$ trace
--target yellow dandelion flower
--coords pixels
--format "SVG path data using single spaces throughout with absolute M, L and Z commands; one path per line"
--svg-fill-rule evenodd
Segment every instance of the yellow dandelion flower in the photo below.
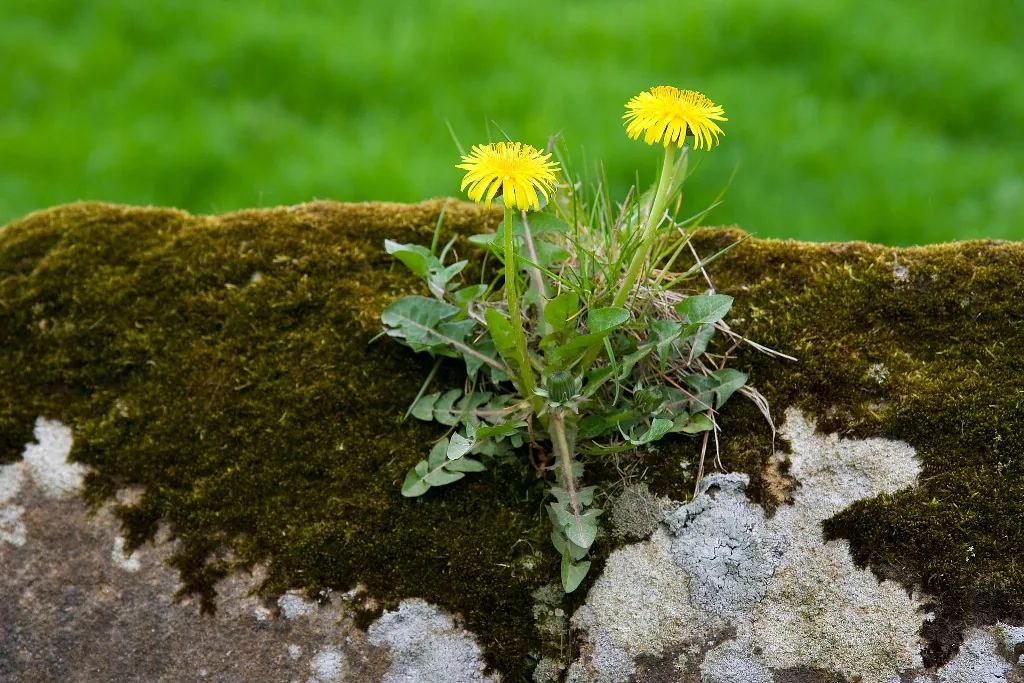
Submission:
M 549 161 L 551 154 L 544 154 L 528 144 L 500 142 L 473 146 L 471 154 L 461 157 L 462 163 L 457 168 L 466 170 L 460 189 L 464 190 L 469 186 L 468 195 L 471 200 L 478 203 L 482 201 L 489 207 L 493 198 L 501 191 L 506 206 L 521 209 L 540 208 L 538 192 L 547 200 L 556 180 L 555 173 L 559 168 L 557 162 Z
M 626 122 L 628 136 L 635 140 L 643 133 L 646 144 L 661 142 L 667 147 L 673 142 L 682 148 L 686 135 L 694 135 L 695 149 L 711 148 L 713 142 L 717 145 L 719 135 L 725 134 L 714 121 L 727 121 L 722 107 L 714 104 L 710 99 L 698 92 L 690 90 L 681 90 L 671 86 L 657 86 L 634 97 L 626 104 L 627 112 L 623 117 Z

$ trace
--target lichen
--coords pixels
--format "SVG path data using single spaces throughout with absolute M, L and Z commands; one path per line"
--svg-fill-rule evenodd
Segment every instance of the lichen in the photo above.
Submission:
M 232 571 L 267 564 L 263 593 L 271 599 L 292 589 L 350 588 L 361 581 L 387 610 L 413 596 L 462 615 L 492 664 L 513 681 L 528 678 L 528 653 L 539 648 L 531 592 L 557 578 L 556 558 L 532 559 L 547 542 L 546 520 L 538 514 L 543 490 L 526 465 L 507 464 L 414 502 L 397 493 L 403 474 L 439 433 L 430 426 L 400 419 L 429 370 L 429 361 L 384 340 L 370 346 L 382 308 L 398 294 L 421 293 L 416 283 L 382 251 L 383 238 L 428 243 L 443 202 L 412 205 L 321 203 L 203 218 L 169 210 L 82 203 L 39 212 L 0 229 L 0 463 L 17 461 L 39 415 L 60 420 L 74 431 L 73 461 L 92 467 L 84 493 L 95 507 L 130 485 L 145 489 L 140 499 L 118 506 L 130 552 L 164 524 L 179 541 L 173 563 L 181 572 L 183 591 L 196 593 L 213 608 L 217 581 Z M 1018 386 L 1024 327 L 1024 246 L 984 242 L 895 250 L 861 244 L 819 245 L 749 239 L 708 268 L 718 289 L 737 296 L 731 325 L 749 337 L 800 359 L 790 363 L 744 349 L 738 361 L 777 412 L 799 405 L 827 432 L 903 439 L 916 449 L 924 472 L 917 487 L 858 502 L 825 523 L 830 537 L 849 539 L 855 560 L 936 598 L 936 620 L 926 625 L 929 664 L 948 660 L 967 625 L 1024 621 L 1024 533 L 1024 436 Z M 751 477 L 750 493 L 771 512 L 782 503 L 775 455 L 786 450 L 753 406 L 735 397 L 721 416 L 723 465 Z M 640 456 L 652 493 L 680 500 L 694 487 L 695 440 L 679 436 Z M 494 228 L 501 214 L 451 201 L 441 238 Z M 742 237 L 737 230 L 707 230 L 694 242 L 703 256 Z M 594 462 L 588 473 L 597 484 L 619 481 L 614 464 Z M 454 364 L 440 372 L 436 385 L 455 385 L 460 373 Z M 607 536 L 598 546 L 604 557 L 615 546 Z

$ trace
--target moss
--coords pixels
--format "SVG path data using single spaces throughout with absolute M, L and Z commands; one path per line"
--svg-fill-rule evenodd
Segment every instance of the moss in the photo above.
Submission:
M 146 492 L 138 503 L 118 509 L 132 544 L 144 543 L 164 523 L 181 541 L 173 562 L 181 571 L 184 591 L 199 593 L 207 610 L 215 605 L 215 582 L 227 573 L 266 562 L 268 597 L 293 587 L 346 589 L 361 581 L 387 606 L 414 595 L 463 615 L 488 652 L 489 661 L 513 681 L 527 677 L 528 654 L 541 648 L 530 594 L 558 577 L 553 552 L 536 564 L 533 551 L 548 546 L 539 485 L 526 467 L 511 464 L 412 501 L 399 496 L 401 478 L 439 432 L 427 425 L 399 419 L 425 376 L 429 362 L 386 340 L 368 346 L 387 301 L 420 288 L 382 251 L 382 239 L 428 242 L 441 206 L 439 201 L 411 205 L 325 203 L 199 218 L 177 211 L 80 204 L 37 213 L 0 230 L 0 461 L 17 458 L 38 414 L 60 419 L 75 429 L 74 459 L 92 466 L 85 494 L 97 506 L 126 485 L 142 485 Z M 936 596 L 940 619 L 928 627 L 932 660 L 942 660 L 966 623 L 1024 619 L 1024 532 L 1024 434 L 1019 432 L 1022 325 L 1024 318 L 1024 247 L 1006 244 L 972 243 L 896 251 L 862 244 L 818 245 L 750 240 L 716 263 L 711 273 L 720 289 L 737 295 L 734 326 L 752 338 L 801 358 L 796 364 L 746 352 L 738 359 L 778 413 L 795 404 L 819 418 L 822 428 L 853 436 L 882 435 L 906 440 L 918 450 L 924 470 L 920 486 L 904 493 L 862 501 L 828 522 L 830 536 L 849 538 L 856 560 Z M 780 469 L 768 466 L 773 446 L 769 429 L 752 405 L 735 399 L 724 414 L 723 464 L 751 475 L 765 507 L 778 505 Z M 681 499 L 694 486 L 695 441 L 679 437 L 641 457 L 653 493 Z M 501 215 L 457 203 L 448 206 L 445 232 L 465 233 L 493 227 Z M 741 236 L 737 231 L 710 230 L 696 240 L 704 254 Z M 590 475 L 609 484 L 620 479 L 614 463 L 595 464 Z M 438 382 L 458 382 L 457 367 Z M 606 554 L 613 545 L 606 535 L 598 547 Z

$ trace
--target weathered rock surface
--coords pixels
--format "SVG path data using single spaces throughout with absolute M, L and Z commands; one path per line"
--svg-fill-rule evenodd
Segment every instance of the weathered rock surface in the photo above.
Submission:
M 733 327 L 800 360 L 791 364 L 744 352 L 738 360 L 770 401 L 780 432 L 775 438 L 754 407 L 738 403 L 722 413 L 722 470 L 706 477 L 693 500 L 697 453 L 692 440 L 670 440 L 633 460 L 590 469 L 602 491 L 614 493 L 591 578 L 568 600 L 560 592 L 541 507 L 543 486 L 510 464 L 416 502 L 397 493 L 402 474 L 436 433 L 400 418 L 430 367 L 389 344 L 368 345 L 384 303 L 415 286 L 382 255 L 382 239 L 429 240 L 441 208 L 441 202 L 413 206 L 319 204 L 206 218 L 171 211 L 83 204 L 42 212 L 0 229 L 0 681 L 453 681 L 784 683 L 1019 683 L 1024 680 L 1024 404 L 1019 400 L 1024 327 L 1024 246 L 984 242 L 901 250 L 861 245 L 816 245 L 748 240 L 714 264 L 716 286 L 737 297 Z M 444 239 L 492 227 L 497 217 L 465 204 L 448 206 Z M 695 242 L 705 255 L 732 242 L 740 233 L 712 229 Z

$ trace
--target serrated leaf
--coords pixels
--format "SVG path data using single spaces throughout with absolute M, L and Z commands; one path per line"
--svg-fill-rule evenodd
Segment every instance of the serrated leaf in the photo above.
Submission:
M 398 300 L 387 306 L 381 315 L 382 323 L 394 329 L 388 330 L 389 336 L 405 339 L 409 345 L 418 344 L 428 348 L 438 343 L 435 327 L 443 321 L 456 315 L 460 310 L 456 307 L 436 299 L 415 295 L 411 295 Z
M 746 374 L 730 368 L 725 368 L 711 374 L 718 380 L 719 384 L 714 390 L 717 397 L 716 407 L 721 408 L 722 406 L 734 392 L 743 387 L 746 383 L 748 377 Z
M 596 343 L 600 342 L 608 335 L 630 319 L 630 315 L 627 310 L 619 308 L 604 308 L 591 311 L 587 323 L 590 332 L 573 338 L 553 350 L 552 357 L 558 362 L 564 361 L 577 352 L 588 349 Z
M 566 492 L 566 502 L 550 503 L 548 504 L 549 515 L 554 514 L 553 520 L 559 527 L 564 529 L 568 525 L 575 526 L 576 522 L 572 513 L 568 508 L 568 495 Z
M 578 500 L 581 505 L 588 506 L 593 503 L 593 497 L 596 490 L 596 486 L 588 486 L 590 487 L 585 487 L 578 490 L 577 495 Z
M 462 395 L 461 389 L 452 389 L 442 394 L 437 400 L 434 405 L 433 416 L 435 421 L 448 426 L 453 426 L 457 424 L 458 420 L 458 415 L 453 406 L 454 402 Z
M 733 303 L 733 297 L 720 294 L 713 294 L 709 295 L 699 295 L 691 296 L 675 305 L 675 309 L 686 318 L 687 322 L 691 324 L 712 324 L 723 319 L 730 309 Z
M 454 301 L 463 306 L 474 301 L 484 294 L 487 290 L 487 285 L 482 284 L 478 284 L 456 290 L 452 295 Z
M 585 578 L 591 566 L 591 561 L 585 561 L 577 563 L 572 562 L 567 550 L 562 554 L 561 573 L 561 578 L 564 591 L 568 594 L 573 592 Z
M 578 561 L 587 557 L 589 553 L 589 549 L 578 546 L 567 538 L 565 541 L 566 546 L 565 550 L 568 550 L 570 557 L 573 561 Z
M 578 438 L 582 440 L 596 438 L 608 432 L 613 427 L 603 416 L 591 414 L 582 418 L 579 423 Z
M 568 539 L 583 548 L 589 548 L 593 543 L 596 538 L 597 528 L 596 515 L 590 515 L 594 510 L 589 510 L 581 516 L 580 520 L 576 520 L 570 515 L 570 520 L 568 524 L 562 523 L 562 529 Z
M 561 554 L 566 551 L 568 542 L 557 528 L 551 532 L 551 540 L 552 544 L 558 553 Z
M 536 264 L 547 269 L 554 264 L 560 263 L 566 260 L 571 254 L 562 247 L 543 240 L 534 240 L 534 248 L 537 257 Z
M 569 491 L 562 487 L 556 486 L 550 487 L 548 492 L 553 495 L 561 506 L 566 506 L 570 505 L 571 498 L 570 497 Z M 571 519 L 571 512 L 569 516 Z
M 705 324 L 700 327 L 696 333 L 690 340 L 690 348 L 688 352 L 689 359 L 693 359 L 699 357 L 706 351 L 709 343 L 715 332 L 715 327 L 711 324 Z
M 531 234 L 535 235 L 548 234 L 563 234 L 570 231 L 570 225 L 552 214 L 545 212 L 535 212 L 528 215 L 528 224 Z M 521 216 L 517 215 L 513 222 L 513 230 L 514 234 L 522 231 L 521 220 Z

